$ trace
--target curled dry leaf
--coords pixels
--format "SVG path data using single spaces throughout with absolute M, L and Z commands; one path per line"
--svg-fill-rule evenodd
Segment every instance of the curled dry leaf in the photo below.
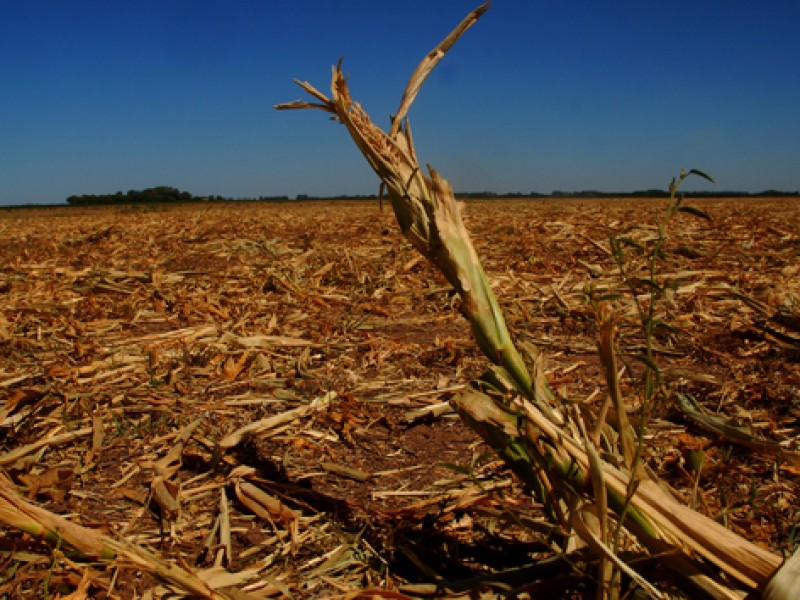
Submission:
M 268 521 L 277 521 L 295 533 L 299 514 L 285 505 L 281 501 L 267 493 L 260 488 L 244 480 L 234 480 L 234 486 L 238 499 L 258 516 Z

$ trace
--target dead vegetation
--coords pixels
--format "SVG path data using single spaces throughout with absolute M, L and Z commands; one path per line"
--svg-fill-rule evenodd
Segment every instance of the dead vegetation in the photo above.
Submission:
M 509 590 L 525 583 L 588 594 L 590 585 L 552 553 L 539 508 L 470 430 L 448 412 L 447 400 L 485 368 L 449 285 L 396 236 L 393 218 L 367 202 L 5 211 L 0 220 L 1 291 L 0 479 L 0 597 L 168 597 L 180 593 L 242 597 L 383 594 Z M 797 199 L 695 201 L 714 217 L 712 224 L 685 219 L 671 235 L 664 277 L 677 284 L 663 315 L 680 331 L 658 336 L 658 360 L 676 388 L 698 400 L 704 413 L 731 417 L 765 440 L 796 450 L 800 409 L 798 314 L 800 248 Z M 587 281 L 614 289 L 619 283 L 607 245 L 608 232 L 646 238 L 658 201 L 470 202 L 467 221 L 512 331 L 545 351 L 548 380 L 567 396 L 592 404 L 606 396 L 596 352 L 596 322 L 584 294 Z M 680 501 L 778 555 L 797 545 L 798 470 L 775 456 L 717 438 L 669 404 L 654 415 L 645 461 L 677 491 Z M 640 341 L 632 314 L 622 314 L 619 344 L 623 354 L 634 354 Z M 653 558 L 641 569 L 670 586 Z
M 583 289 L 597 322 L 597 350 L 607 388 L 604 400 L 597 405 L 556 392 L 545 370 L 543 355 L 535 345 L 513 340 L 494 291 L 463 220 L 463 210 L 449 183 L 429 165 L 425 176 L 418 160 L 406 114 L 426 77 L 455 42 L 489 7 L 488 1 L 470 13 L 440 44 L 425 56 L 410 78 L 388 133 L 375 124 L 361 105 L 353 100 L 340 63 L 333 68 L 330 97 L 306 81 L 295 81 L 313 100 L 276 105 L 277 109 L 320 109 L 342 124 L 381 181 L 404 236 L 443 275 L 460 299 L 460 310 L 469 323 L 475 341 L 491 366 L 449 400 L 461 418 L 484 439 L 531 493 L 545 518 L 532 528 L 546 533 L 554 551 L 571 565 L 573 573 L 592 574 L 596 598 L 616 600 L 636 588 L 654 599 L 668 597 L 655 578 L 635 566 L 655 558 L 691 591 L 716 598 L 739 598 L 743 590 L 762 593 L 770 600 L 793 599 L 800 590 L 793 575 L 800 563 L 800 553 L 782 566 L 782 557 L 684 504 L 677 493 L 645 462 L 653 417 L 670 401 L 691 423 L 729 443 L 772 455 L 779 463 L 800 466 L 800 453 L 777 442 L 762 439 L 749 425 L 706 412 L 692 396 L 677 389 L 657 361 L 658 335 L 677 331 L 662 314 L 679 287 L 662 276 L 668 232 L 676 216 L 687 213 L 711 221 L 709 214 L 685 203 L 679 187 L 691 174 L 714 181 L 700 170 L 683 171 L 670 184 L 670 199 L 645 237 L 610 232 L 609 251 L 622 285 L 586 283 Z M 626 295 L 642 335 L 642 350 L 624 354 L 617 349 L 618 321 Z M 629 381 L 640 380 L 640 386 L 625 394 L 620 364 L 632 360 L 641 364 L 640 378 L 628 365 Z M 706 455 L 701 448 L 690 455 L 698 478 Z M 511 590 L 511 596 L 530 595 L 537 582 Z M 592 556 L 590 571 L 579 565 Z

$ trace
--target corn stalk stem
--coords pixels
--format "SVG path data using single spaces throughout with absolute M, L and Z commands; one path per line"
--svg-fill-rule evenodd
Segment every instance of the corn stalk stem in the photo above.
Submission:
M 403 118 L 421 83 L 445 51 L 487 9 L 485 4 L 474 11 L 427 57 L 414 73 L 389 134 L 374 125 L 360 105 L 352 100 L 340 63 L 333 68 L 330 99 L 307 82 L 296 82 L 317 101 L 280 104 L 276 109 L 319 109 L 332 114 L 346 127 L 356 145 L 385 186 L 403 235 L 442 272 L 462 298 L 462 311 L 470 324 L 478 345 L 491 362 L 501 368 L 499 380 L 511 379 L 511 387 L 479 381 L 452 400 L 464 420 L 490 443 L 523 481 L 539 492 L 562 527 L 569 528 L 569 508 L 591 500 L 591 464 L 575 423 L 554 406 L 555 396 L 537 365 L 533 376 L 512 341 L 499 306 L 462 219 L 462 207 L 455 198 L 450 185 L 430 166 L 426 177 L 419 167 L 408 121 Z M 624 524 L 651 552 L 672 552 L 669 562 L 679 572 L 693 574 L 693 579 L 705 581 L 692 560 L 695 552 L 747 586 L 761 588 L 782 562 L 780 557 L 749 542 L 707 518 L 678 503 L 654 481 L 641 479 L 627 468 L 618 468 L 605 461 L 595 461 L 594 470 L 601 469 L 609 508 L 625 520 Z M 631 445 L 628 440 L 624 454 L 630 461 Z M 715 582 L 703 584 L 705 590 L 714 588 Z
M 392 127 L 392 136 L 386 133 L 374 124 L 359 104 L 353 101 L 339 62 L 333 69 L 330 99 L 307 82 L 296 82 L 319 102 L 295 102 L 277 105 L 278 110 L 316 108 L 333 114 L 348 130 L 354 142 L 385 186 L 394 212 L 404 236 L 441 271 L 462 299 L 462 312 L 469 321 L 478 346 L 493 363 L 504 368 L 514 381 L 520 392 L 533 401 L 541 401 L 541 410 L 550 411 L 546 399 L 537 399 L 525 362 L 512 341 L 501 310 L 462 220 L 462 206 L 456 201 L 450 184 L 429 167 L 429 178 L 422 173 L 416 158 L 409 122 L 401 118 L 418 91 L 418 87 L 439 60 L 428 60 L 433 56 L 440 56 L 488 7 L 488 2 L 472 12 L 437 48 L 430 52 L 413 74 Z
M 196 575 L 175 565 L 165 563 L 143 548 L 129 542 L 111 538 L 99 532 L 74 523 L 59 515 L 28 502 L 20 496 L 10 478 L 0 471 L 0 522 L 56 546 L 67 545 L 84 557 L 129 566 L 150 574 L 160 580 L 183 589 L 194 597 L 216 600 L 224 600 L 232 597 L 228 593 L 211 589 L 205 582 Z M 239 590 L 235 590 L 236 598 L 254 598 Z

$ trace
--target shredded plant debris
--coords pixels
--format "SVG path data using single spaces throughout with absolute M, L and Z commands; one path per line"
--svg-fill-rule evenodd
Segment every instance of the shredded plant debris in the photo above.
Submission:
M 326 202 L 4 210 L 0 220 L 0 598 L 342 597 L 504 594 L 527 584 L 528 593 L 553 589 L 579 597 L 590 592 L 573 563 L 553 553 L 541 508 L 473 431 L 456 418 L 447 401 L 486 368 L 451 287 L 399 236 L 393 215 L 370 202 Z M 678 492 L 681 502 L 762 546 L 785 556 L 797 546 L 800 466 L 794 461 L 800 428 L 800 201 L 788 199 L 694 199 L 714 220 L 679 219 L 671 230 L 660 278 L 672 285 L 660 319 L 672 326 L 657 333 L 655 353 L 663 372 L 687 403 L 661 404 L 652 418 L 644 463 Z M 609 248 L 609 234 L 645 241 L 654 235 L 653 216 L 665 200 L 475 200 L 467 202 L 466 222 L 516 341 L 542 350 L 549 381 L 564 397 L 592 405 L 608 395 L 596 344 L 598 324 L 586 295 L 587 284 L 604 291 L 624 291 Z M 616 303 L 621 357 L 638 355 L 642 341 L 633 306 L 623 300 Z M 625 398 L 634 398 L 641 366 L 621 360 Z M 659 564 L 639 566 L 658 581 Z

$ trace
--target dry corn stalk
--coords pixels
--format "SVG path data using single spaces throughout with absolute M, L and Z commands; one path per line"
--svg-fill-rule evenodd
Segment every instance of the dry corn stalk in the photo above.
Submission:
M 460 205 L 455 199 L 449 184 L 430 167 L 428 178 L 421 172 L 414 149 L 410 127 L 404 116 L 414 98 L 419 87 L 446 50 L 488 9 L 487 3 L 472 12 L 438 47 L 428 54 L 410 81 L 397 115 L 393 119 L 391 136 L 374 125 L 360 105 L 352 100 L 340 63 L 333 69 L 332 96 L 331 100 L 307 82 L 297 81 L 298 85 L 320 102 L 295 102 L 278 105 L 277 109 L 317 108 L 333 114 L 346 126 L 356 144 L 385 185 L 394 211 L 403 233 L 416 248 L 440 269 L 462 298 L 464 315 L 469 319 L 478 343 L 485 354 L 509 371 L 519 388 L 532 395 L 530 377 L 522 359 L 511 341 L 502 314 L 462 220 Z
M 0 471 L 0 522 L 56 545 L 63 543 L 75 549 L 83 556 L 104 561 L 110 561 L 148 573 L 161 580 L 186 591 L 194 597 L 206 598 L 210 600 L 222 600 L 226 598 L 249 598 L 253 597 L 238 590 L 230 592 L 213 589 L 196 574 L 174 565 L 163 562 L 143 548 L 127 541 L 114 539 L 88 528 L 75 524 L 61 516 L 26 501 L 17 492 L 13 483 L 4 473 Z
M 599 459 L 588 434 L 581 436 L 580 416 L 559 404 L 536 364 L 533 377 L 512 341 L 500 309 L 462 220 L 462 209 L 447 182 L 430 166 L 426 177 L 419 166 L 406 114 L 426 76 L 457 39 L 488 9 L 488 2 L 469 14 L 455 30 L 421 62 L 409 82 L 388 134 L 374 124 L 360 105 L 352 100 L 340 63 L 333 68 L 330 99 L 307 82 L 295 81 L 317 101 L 280 104 L 276 109 L 320 109 L 331 114 L 347 128 L 353 140 L 386 187 L 401 230 L 414 246 L 439 269 L 462 298 L 462 311 L 470 323 L 479 347 L 497 367 L 452 400 L 462 417 L 494 447 L 521 478 L 549 504 L 550 513 L 565 528 L 576 522 L 574 512 L 605 505 L 618 517 L 625 516 L 625 526 L 650 552 L 662 554 L 665 562 L 715 598 L 737 597 L 732 590 L 707 575 L 698 555 L 746 587 L 762 589 L 782 562 L 780 557 L 741 538 L 719 524 L 682 505 L 652 480 L 644 479 L 633 461 L 633 450 L 629 427 L 622 414 L 622 435 L 618 448 L 620 467 Z M 597 533 L 581 526 L 577 532 L 591 548 L 598 548 Z M 599 480 L 607 498 L 600 500 Z M 608 331 L 601 352 L 611 342 Z M 619 410 L 621 398 L 612 398 Z

